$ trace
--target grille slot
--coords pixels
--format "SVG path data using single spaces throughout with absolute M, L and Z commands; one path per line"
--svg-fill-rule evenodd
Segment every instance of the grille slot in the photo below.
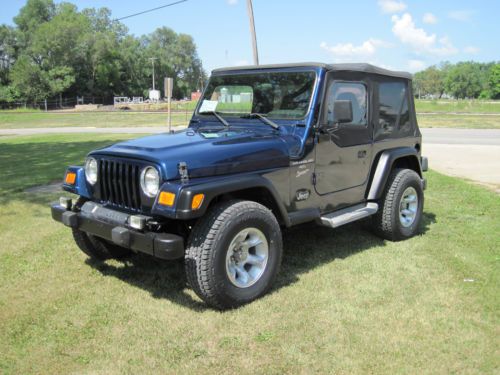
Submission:
M 100 198 L 102 202 L 127 209 L 138 210 L 141 208 L 141 195 L 139 187 L 140 166 L 120 161 L 102 159 L 98 161 L 99 165 L 99 182 Z

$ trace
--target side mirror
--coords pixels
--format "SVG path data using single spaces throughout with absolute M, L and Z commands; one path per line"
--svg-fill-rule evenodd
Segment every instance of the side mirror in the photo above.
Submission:
M 334 118 L 333 120 L 334 124 L 351 123 L 353 120 L 353 115 L 352 102 L 349 100 L 335 100 L 334 103 Z

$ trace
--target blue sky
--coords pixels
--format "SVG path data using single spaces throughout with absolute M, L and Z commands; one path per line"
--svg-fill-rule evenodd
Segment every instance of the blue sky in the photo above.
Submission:
M 253 0 L 260 60 L 261 64 L 307 61 L 334 62 L 369 62 L 388 68 L 414 72 L 445 60 L 453 62 L 465 60 L 486 61 L 500 60 L 500 1 L 492 0 L 467 1 L 463 0 L 360 0 L 356 1 L 314 0 Z M 162 26 L 167 26 L 177 31 L 192 35 L 198 47 L 199 54 L 207 71 L 217 67 L 252 63 L 252 54 L 245 0 L 189 0 L 184 3 L 147 14 L 124 20 L 131 33 L 138 35 L 149 33 Z M 109 7 L 117 18 L 166 4 L 174 0 L 133 1 L 129 0 L 84 0 L 73 1 L 80 9 L 88 7 Z M 2 1 L 0 23 L 12 24 L 12 19 L 26 2 L 20 0 Z

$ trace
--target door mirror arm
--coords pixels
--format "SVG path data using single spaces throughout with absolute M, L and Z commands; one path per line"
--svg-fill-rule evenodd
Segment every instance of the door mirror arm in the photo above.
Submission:
M 329 123 L 331 124 L 326 123 L 324 124 L 322 124 L 319 128 L 319 132 L 323 134 L 330 134 L 334 133 L 343 128 L 343 124 L 341 123 Z

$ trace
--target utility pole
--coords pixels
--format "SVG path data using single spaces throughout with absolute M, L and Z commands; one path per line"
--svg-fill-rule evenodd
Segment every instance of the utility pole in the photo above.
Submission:
M 152 89 L 155 90 L 155 73 L 154 69 L 155 65 L 155 60 L 158 58 L 153 57 L 148 59 L 151 60 L 152 64 L 152 69 L 153 67 L 152 74 L 152 87 L 153 85 Z
M 167 121 L 170 134 L 172 132 L 171 127 L 171 101 L 173 90 L 173 78 L 165 77 L 164 80 L 164 87 L 165 97 L 167 100 L 167 110 L 168 108 Z
M 257 43 L 255 27 L 254 20 L 253 9 L 252 0 L 247 0 L 247 9 L 249 18 L 250 26 L 250 30 L 252 39 L 253 55 L 254 63 L 255 65 L 259 65 L 258 51 L 257 47 Z

